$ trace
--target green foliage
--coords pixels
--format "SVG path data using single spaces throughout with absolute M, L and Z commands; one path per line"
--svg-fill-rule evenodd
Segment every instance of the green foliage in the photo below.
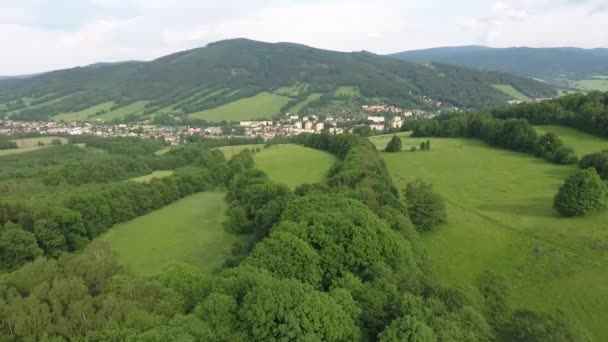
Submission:
M 581 169 L 594 168 L 603 180 L 608 180 L 608 150 L 600 152 L 584 156 L 579 163 L 579 166 Z
M 402 142 L 400 138 L 396 135 L 393 135 L 392 139 L 390 140 L 385 149 L 385 152 L 401 152 L 402 148 Z
M 363 125 L 359 126 L 355 126 L 353 129 L 353 134 L 356 134 L 362 137 L 367 137 L 372 136 L 373 132 L 370 127 L 371 126 L 366 125 Z
M 593 168 L 581 170 L 569 177 L 561 187 L 554 200 L 554 207 L 559 213 L 565 216 L 580 216 L 600 212 L 608 207 L 608 185 L 599 176 Z
M 0 137 L 0 150 L 13 149 L 19 148 L 16 142 L 12 141 L 9 139 L 2 137 Z
M 434 331 L 424 323 L 418 321 L 411 316 L 408 316 L 394 320 L 380 335 L 378 340 L 381 342 L 433 342 L 437 341 Z
M 159 279 L 163 285 L 173 290 L 181 295 L 184 299 L 185 311 L 187 312 L 193 309 L 196 304 L 204 298 L 205 281 L 204 276 L 201 271 L 192 265 L 181 263 L 173 263 L 164 267 Z
M 545 341 L 568 342 L 584 342 L 591 341 L 587 335 L 573 324 L 562 312 L 548 313 L 539 313 L 526 310 L 517 310 L 512 316 L 502 332 L 502 337 L 506 340 L 518 342 L 540 342 Z
M 560 164 L 574 164 L 577 162 L 577 158 L 571 148 L 565 147 L 563 141 L 557 137 L 556 133 L 548 132 L 540 138 L 537 144 L 537 148 L 536 155 L 550 161 Z
M 0 265 L 7 270 L 13 270 L 24 263 L 33 260 L 42 254 L 42 250 L 38 247 L 35 235 L 30 232 L 22 230 L 20 227 L 13 225 L 9 225 L 0 230 Z
M 416 180 L 408 183 L 404 193 L 406 200 L 408 212 L 412 221 L 416 226 L 419 231 L 429 231 L 434 227 L 440 224 L 447 222 L 447 215 L 445 206 L 440 195 L 434 193 L 431 185 L 421 180 Z

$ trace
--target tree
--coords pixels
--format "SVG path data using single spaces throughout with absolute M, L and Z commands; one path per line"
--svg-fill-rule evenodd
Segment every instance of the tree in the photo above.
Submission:
M 402 141 L 397 135 L 393 135 L 392 139 L 390 140 L 385 149 L 385 152 L 401 152 L 402 148 Z
M 372 135 L 372 131 L 369 125 L 362 125 L 361 126 L 357 126 L 353 128 L 353 134 L 356 134 L 362 137 L 368 137 Z
M 416 146 L 412 146 L 410 149 L 411 152 L 416 152 L 417 151 L 417 147 Z
M 426 146 L 426 150 L 429 151 L 431 150 L 431 144 L 430 140 L 427 140 L 425 144 Z
M 420 145 L 420 150 L 425 151 L 426 151 L 426 144 L 425 142 L 421 142 Z
M 502 331 L 501 334 L 505 341 L 524 342 L 543 342 L 547 341 L 560 342 L 586 342 L 591 341 L 584 331 L 581 330 L 577 327 L 561 312 L 549 313 L 541 313 L 525 310 L 520 310 L 513 313 L 511 318 Z
M 566 179 L 565 183 L 560 187 L 559 191 L 554 200 L 554 208 L 561 214 L 568 217 L 575 216 L 581 216 L 602 211 L 608 207 L 608 187 L 605 182 L 601 179 L 594 168 L 587 168 L 589 169 L 579 170 L 573 175 Z
M 19 226 L 10 225 L 4 229 L 0 235 L 0 266 L 8 270 L 12 270 L 20 266 L 27 261 L 31 261 L 42 255 L 43 251 L 38 246 L 34 234 L 23 230 Z
M 379 342 L 433 342 L 437 340 L 434 331 L 426 324 L 417 320 L 411 316 L 406 316 L 394 320 L 379 336 Z
M 489 323 L 496 329 L 503 325 L 508 319 L 510 314 L 509 299 L 509 289 L 506 279 L 491 271 L 484 271 L 476 278 L 476 286 L 483 300 L 484 312 Z
M 56 138 L 52 140 L 51 143 L 52 146 L 57 146 L 62 145 L 62 143 L 61 139 Z
M 434 226 L 447 222 L 447 216 L 445 206 L 441 197 L 433 192 L 432 185 L 421 180 L 415 180 L 407 185 L 405 192 L 407 207 L 410 218 L 419 231 L 430 231 Z

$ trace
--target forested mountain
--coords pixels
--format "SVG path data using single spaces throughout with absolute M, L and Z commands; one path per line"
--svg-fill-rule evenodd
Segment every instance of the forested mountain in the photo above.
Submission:
M 459 47 L 444 47 L 429 49 L 408 51 L 390 55 L 400 59 L 418 62 L 438 62 L 447 63 L 480 69 L 507 72 L 542 79 L 548 82 L 559 83 L 566 79 L 574 80 L 589 78 L 599 75 L 608 75 L 608 49 L 552 48 L 530 48 L 524 47 L 502 48 L 492 48 L 480 46 L 463 46 Z
M 294 101 L 313 93 L 334 96 L 339 87 L 358 88 L 362 100 L 380 100 L 403 106 L 424 106 L 424 97 L 459 107 L 474 108 L 504 103 L 512 98 L 491 86 L 498 84 L 509 85 L 532 98 L 555 95 L 555 87 L 530 79 L 497 72 L 482 72 L 445 64 L 420 65 L 366 52 L 345 53 L 322 50 L 290 43 L 265 43 L 242 39 L 214 42 L 205 47 L 176 53 L 148 62 L 100 63 L 94 65 L 50 72 L 27 79 L 0 80 L 0 113 L 21 119 L 47 119 L 57 114 L 100 109 L 91 116 L 140 103 L 139 115 L 151 115 L 159 112 L 176 111 L 182 114 L 194 113 L 265 92 L 275 93 Z M 298 91 L 279 93 L 278 89 L 302 85 Z

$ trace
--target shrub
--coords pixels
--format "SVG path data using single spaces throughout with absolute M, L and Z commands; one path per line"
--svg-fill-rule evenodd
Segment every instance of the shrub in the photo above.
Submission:
M 390 140 L 385 149 L 385 152 L 401 152 L 402 148 L 402 142 L 400 138 L 396 135 L 393 135 L 392 139 Z
M 447 220 L 447 216 L 445 206 L 441 197 L 433 192 L 432 185 L 420 180 L 415 180 L 407 185 L 405 192 L 408 210 L 410 217 L 412 221 L 419 231 L 428 231 L 438 224 L 445 223 Z
M 564 216 L 581 216 L 602 211 L 608 206 L 608 188 L 606 184 L 600 177 L 594 168 L 587 168 L 589 169 L 580 170 L 576 173 L 568 178 L 560 188 L 554 200 L 554 206 L 557 211 Z

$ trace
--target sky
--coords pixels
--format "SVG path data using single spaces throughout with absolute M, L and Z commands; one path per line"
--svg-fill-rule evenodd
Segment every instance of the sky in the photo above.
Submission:
M 222 1 L 196 0 L 0 0 L 0 75 L 20 75 L 103 62 L 131 60 L 151 60 L 170 53 L 203 46 L 214 41 L 241 37 L 270 42 L 294 42 L 331 50 L 346 51 L 369 51 L 381 54 L 440 46 L 479 45 L 498 47 L 522 46 L 539 47 L 571 46 L 588 48 L 608 46 L 608 0 L 513 0 L 509 1 L 453 0 L 241 0 Z

